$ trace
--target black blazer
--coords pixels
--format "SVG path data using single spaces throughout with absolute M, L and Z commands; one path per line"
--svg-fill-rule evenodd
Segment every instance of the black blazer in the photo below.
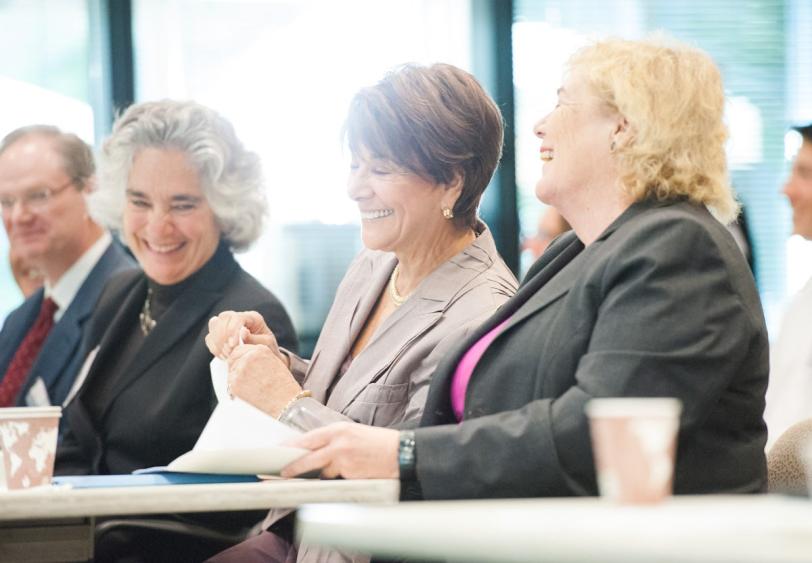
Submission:
M 768 375 L 768 341 L 761 306 L 750 270 L 728 231 L 704 209 L 686 202 L 658 203 L 646 201 L 632 205 L 586 250 L 572 232 L 564 235 L 538 260 L 515 296 L 440 365 L 433 379 L 421 425 L 416 434 L 417 473 L 424 498 L 532 497 L 598 494 L 584 404 L 593 397 L 640 396 L 672 396 L 683 400 L 675 479 L 675 493 L 733 493 L 761 491 L 766 486 L 764 399 Z M 463 423 L 456 424 L 449 401 L 450 382 L 461 355 L 486 332 L 510 316 L 510 321 L 478 362 L 467 390 Z
M 229 251 L 221 248 L 215 255 L 219 263 L 179 296 L 163 314 L 160 321 L 144 340 L 141 350 L 126 371 L 100 419 L 93 419 L 83 400 L 88 389 L 105 376 L 102 366 L 109 365 L 119 351 L 119 343 L 137 321 L 147 293 L 147 279 L 141 271 L 129 271 L 112 278 L 100 299 L 85 346 L 87 352 L 98 344 L 99 351 L 79 392 L 62 413 L 67 426 L 57 452 L 55 473 L 60 474 L 123 474 L 140 468 L 166 464 L 192 448 L 216 403 L 210 379 L 209 364 L 212 358 L 204 342 L 209 318 L 225 310 L 256 310 L 262 314 L 282 346 L 296 346 L 295 332 L 285 309 L 273 295 L 238 265 Z

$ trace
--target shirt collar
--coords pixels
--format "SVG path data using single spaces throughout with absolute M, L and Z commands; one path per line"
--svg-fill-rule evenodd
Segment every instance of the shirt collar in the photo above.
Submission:
M 44 291 L 46 297 L 50 297 L 57 305 L 58 309 L 54 316 L 55 322 L 59 320 L 75 297 L 85 280 L 113 240 L 111 236 L 106 230 L 99 238 L 60 278 L 55 285 L 51 286 L 46 282 Z

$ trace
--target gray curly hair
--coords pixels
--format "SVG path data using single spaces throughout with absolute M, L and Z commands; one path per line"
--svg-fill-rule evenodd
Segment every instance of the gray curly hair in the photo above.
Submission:
M 140 150 L 148 147 L 174 149 L 183 151 L 200 176 L 202 190 L 221 230 L 223 236 L 235 251 L 245 250 L 260 236 L 267 211 L 267 203 L 260 160 L 257 154 L 245 149 L 235 133 L 232 124 L 212 109 L 191 101 L 164 100 L 133 105 L 118 118 L 111 134 L 104 143 L 99 158 L 99 187 L 88 198 L 90 212 L 97 221 L 113 230 L 121 232 L 128 179 L 134 157 Z

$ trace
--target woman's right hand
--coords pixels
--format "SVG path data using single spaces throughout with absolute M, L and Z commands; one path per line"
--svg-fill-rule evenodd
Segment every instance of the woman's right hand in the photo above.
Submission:
M 207 347 L 214 356 L 224 360 L 228 358 L 231 353 L 241 342 L 246 344 L 263 345 L 267 347 L 278 357 L 282 360 L 285 365 L 289 365 L 289 359 L 280 351 L 275 337 L 260 314 L 254 311 L 239 312 L 231 311 L 224 311 L 209 320 L 209 332 L 205 339 Z

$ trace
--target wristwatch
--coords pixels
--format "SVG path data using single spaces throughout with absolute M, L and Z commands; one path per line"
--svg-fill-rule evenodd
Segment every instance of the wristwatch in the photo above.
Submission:
M 401 481 L 416 480 L 416 450 L 415 433 L 411 430 L 405 430 L 399 433 L 398 461 L 399 469 L 399 477 Z

